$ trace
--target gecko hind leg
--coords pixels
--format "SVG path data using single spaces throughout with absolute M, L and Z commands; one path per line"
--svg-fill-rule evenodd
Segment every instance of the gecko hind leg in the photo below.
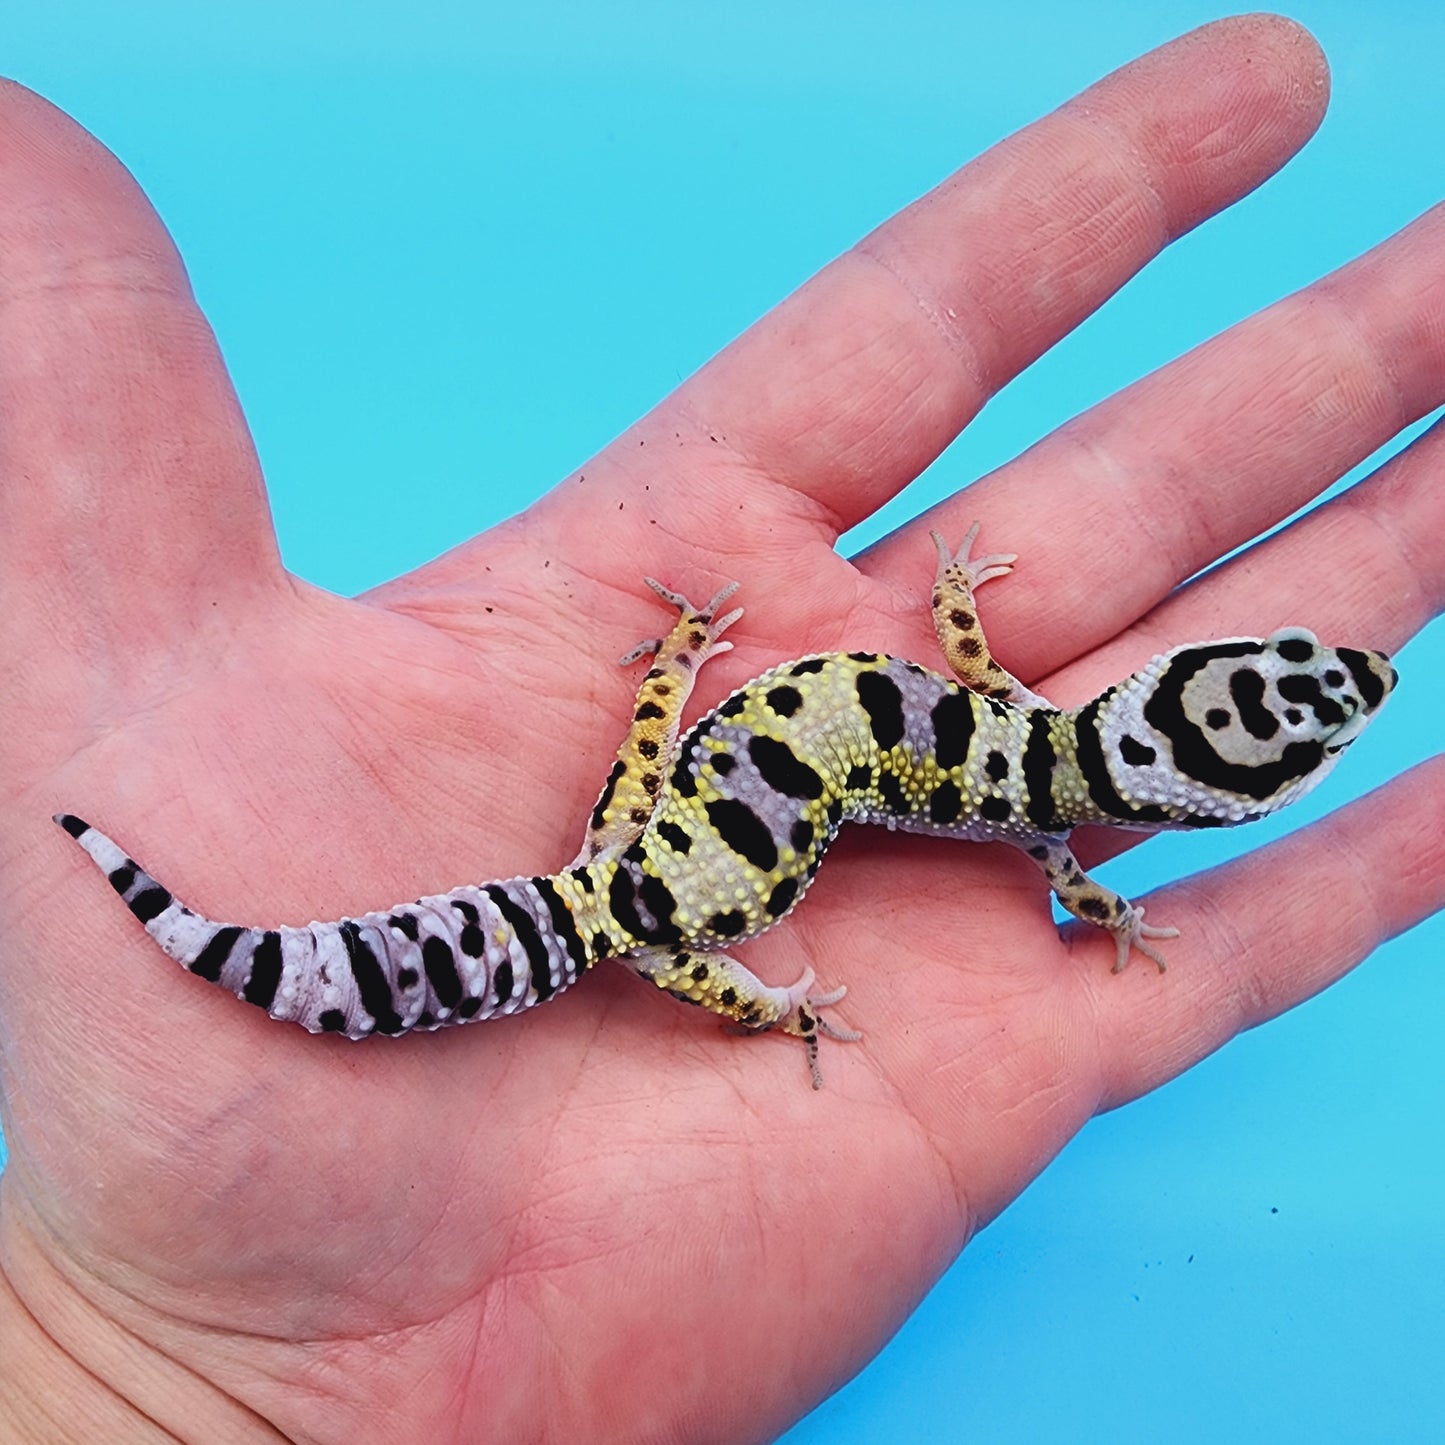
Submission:
M 653 949 L 620 960 L 678 1000 L 706 1008 L 727 1020 L 731 1032 L 754 1034 L 775 1029 L 804 1040 L 814 1089 L 823 1087 L 818 1061 L 818 1047 L 820 1035 L 844 1042 L 858 1041 L 862 1034 L 824 1019 L 818 1011 L 838 1003 L 847 994 L 844 985 L 825 993 L 814 990 L 815 972 L 808 967 L 792 985 L 781 987 L 764 984 L 744 965 L 723 952 Z
M 973 592 L 985 582 L 1009 574 L 1018 554 L 1002 553 L 969 558 L 982 524 L 974 522 L 955 554 L 938 531 L 930 532 L 938 553 L 938 566 L 931 597 L 934 626 L 943 655 L 953 673 L 973 692 L 1018 704 L 1051 707 L 1048 701 L 1026 687 L 992 658 L 979 618 Z
M 719 616 L 717 611 L 739 588 L 735 581 L 724 586 L 702 608 L 694 608 L 685 596 L 667 588 L 651 577 L 643 580 L 662 599 L 679 610 L 680 617 L 665 637 L 644 640 L 618 660 L 625 667 L 651 654 L 654 662 L 639 687 L 629 728 L 589 819 L 582 846 L 571 867 L 607 860 L 627 848 L 644 830 L 674 759 L 682 711 L 694 685 L 696 673 L 709 657 L 731 650 L 732 643 L 718 639 L 743 614 L 740 607 Z
M 1063 839 L 1044 835 L 1016 842 L 1039 865 L 1062 907 L 1081 920 L 1103 929 L 1114 937 L 1116 948 L 1115 974 L 1127 965 L 1131 949 L 1137 949 L 1154 962 L 1161 973 L 1166 970 L 1166 959 L 1146 940 L 1178 937 L 1180 930 L 1170 927 L 1157 927 L 1144 922 L 1144 909 L 1088 877 Z

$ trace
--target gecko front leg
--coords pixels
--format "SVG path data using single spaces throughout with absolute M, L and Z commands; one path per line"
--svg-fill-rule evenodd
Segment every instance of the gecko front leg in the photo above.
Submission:
M 1018 554 L 1004 553 L 969 558 L 982 523 L 974 522 L 955 555 L 937 530 L 929 533 L 937 548 L 938 566 L 931 597 L 934 624 L 940 647 L 951 670 L 970 691 L 1016 704 L 1050 707 L 1048 701 L 1022 684 L 993 658 L 980 623 L 974 596 L 975 590 L 986 582 L 1009 574 Z
M 1180 930 L 1170 927 L 1155 927 L 1144 922 L 1144 909 L 1086 876 L 1064 839 L 1036 834 L 1033 839 L 1015 841 L 1040 867 L 1060 904 L 1077 918 L 1107 931 L 1114 937 L 1117 953 L 1113 971 L 1117 973 L 1126 966 L 1131 948 L 1136 948 L 1156 964 L 1161 973 L 1167 968 L 1165 958 L 1145 940 L 1177 937 Z
M 739 588 L 735 581 L 724 586 L 702 608 L 694 608 L 685 597 L 650 577 L 643 579 L 662 600 L 677 608 L 681 616 L 665 637 L 644 640 L 618 660 L 625 667 L 650 654 L 654 661 L 639 688 L 630 725 L 589 819 L 583 844 L 572 866 L 603 861 L 620 853 L 640 835 L 650 817 L 675 754 L 682 711 L 702 664 L 710 657 L 732 649 L 732 643 L 718 639 L 743 614 L 740 607 L 718 617 L 718 610 Z

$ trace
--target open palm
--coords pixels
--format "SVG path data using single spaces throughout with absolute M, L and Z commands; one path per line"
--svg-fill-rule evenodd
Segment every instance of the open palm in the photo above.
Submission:
M 48 818 L 58 808 L 85 814 L 210 916 L 264 924 L 353 913 L 469 881 L 552 870 L 570 856 L 626 718 L 634 682 L 611 659 L 666 622 L 638 579 L 649 572 L 699 598 L 737 576 L 748 613 L 700 684 L 706 698 L 786 657 L 824 648 L 883 648 L 931 663 L 929 525 L 957 539 L 978 514 L 984 549 L 1020 552 L 1020 572 L 983 593 L 990 640 L 1013 671 L 1061 703 L 1077 702 L 1174 642 L 1301 623 L 1334 641 L 1393 650 L 1435 612 L 1445 571 L 1445 437 L 1434 431 L 1354 490 L 1178 594 L 1179 582 L 1276 522 L 1445 396 L 1445 214 L 1435 212 L 1351 266 L 1146 379 L 853 563 L 832 544 L 919 473 L 993 393 L 1177 235 L 1258 184 L 1310 134 L 1323 107 L 1319 53 L 1285 21 L 1216 24 L 1140 61 L 983 157 L 859 244 L 528 513 L 366 597 L 344 601 L 299 582 L 280 567 L 256 460 L 213 342 L 160 225 L 116 161 L 43 102 L 13 87 L 0 93 L 0 547 L 5 567 L 0 1039 L 10 1163 L 0 1190 L 0 1251 L 16 1360 L 74 1376 L 106 1438 L 371 1440 L 767 1438 L 872 1354 L 979 1224 L 1000 1210 L 1091 1115 L 1174 1076 L 1238 1030 L 1307 997 L 1443 900 L 1445 769 L 1438 760 L 1370 800 L 1369 829 L 1341 816 L 1167 894 L 1151 915 L 1180 927 L 1169 973 L 1110 974 L 1108 940 L 1054 927 L 1036 869 L 1009 851 L 848 832 L 798 915 L 743 956 L 771 981 L 813 965 L 864 1042 L 825 1048 L 826 1090 L 814 1094 L 795 1043 L 730 1038 L 617 969 L 601 969 L 553 1006 L 479 1027 L 356 1045 L 278 1025 L 168 964 Z M 1402 836 L 1425 850 L 1398 867 Z

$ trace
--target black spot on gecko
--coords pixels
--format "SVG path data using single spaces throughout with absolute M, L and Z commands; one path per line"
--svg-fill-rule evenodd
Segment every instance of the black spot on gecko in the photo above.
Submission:
M 878 659 L 877 653 L 859 651 L 847 653 L 848 658 L 859 663 L 875 663 Z
M 685 855 L 691 851 L 691 840 L 688 834 L 679 826 L 669 821 L 663 821 L 658 824 L 656 830 L 658 834 L 675 852 Z
M 977 619 L 974 615 L 959 609 L 954 609 L 949 612 L 949 619 L 953 626 L 963 631 L 970 631 L 975 627 Z
M 826 665 L 825 658 L 815 657 L 796 662 L 789 670 L 789 675 L 797 677 L 822 672 Z
M 676 899 L 660 878 L 645 873 L 638 885 L 638 891 L 642 901 L 657 922 L 653 932 L 654 939 L 665 944 L 675 944 L 681 940 L 681 932 L 672 919 L 676 910 Z
M 712 754 L 709 760 L 716 774 L 720 776 L 730 775 L 736 765 L 736 759 L 730 752 L 720 751 Z
M 656 740 L 648 738 L 641 738 L 637 745 L 639 754 L 645 759 L 652 760 L 658 756 L 659 746 Z
M 339 928 L 364 1009 L 374 1019 L 377 1032 L 392 1035 L 403 1032 L 404 1026 L 395 1008 L 395 1001 L 381 965 L 369 943 L 362 937 L 358 925 L 347 919 Z
M 945 694 L 932 709 L 930 716 L 934 734 L 934 755 L 937 766 L 944 770 L 963 765 L 966 761 L 975 726 L 975 715 L 971 698 L 961 691 L 954 690 Z
M 860 792 L 865 791 L 871 786 L 873 777 L 872 769 L 865 765 L 855 765 L 849 771 L 845 780 L 845 786 L 849 792 Z
M 464 954 L 470 957 L 479 958 L 484 956 L 486 944 L 485 936 L 481 928 L 476 923 L 466 923 L 463 928 L 459 940 L 459 947 Z
M 764 700 L 771 710 L 783 717 L 791 717 L 802 705 L 803 699 L 801 693 L 795 688 L 785 685 L 781 685 L 768 690 Z
M 985 765 L 985 770 L 990 779 L 997 782 L 1007 777 L 1009 773 L 1009 763 L 1007 758 L 1001 751 L 993 750 L 988 753 Z
M 587 894 L 592 895 L 595 891 L 595 883 L 589 868 L 585 866 L 581 866 L 569 870 L 570 875 L 584 890 Z
M 662 784 L 659 774 L 653 773 L 645 773 L 640 780 L 643 790 L 650 795 L 655 795 Z
M 1324 675 L 1324 681 L 1326 685 L 1337 689 L 1343 686 L 1346 680 L 1345 675 L 1337 669 L 1328 669 Z
M 1008 800 L 1002 797 L 990 795 L 983 798 L 978 805 L 978 812 L 987 820 L 993 822 L 1004 822 L 1012 816 L 1012 807 Z
M 515 986 L 514 970 L 510 960 L 504 959 L 497 967 L 493 975 L 493 993 L 496 1006 L 502 1006 L 511 999 Z
M 790 842 L 796 853 L 804 854 L 811 848 L 815 840 L 815 832 L 812 824 L 807 818 L 800 818 L 793 824 L 790 834 Z
M 128 860 L 106 875 L 109 885 L 118 893 L 122 895 L 128 891 L 135 881 L 138 866 L 133 862 Z
M 399 970 L 396 977 L 398 987 L 404 990 L 411 990 L 419 981 L 420 976 L 414 968 L 404 967 Z
M 1207 711 L 1205 719 L 1206 725 L 1213 730 L 1220 730 L 1230 725 L 1232 718 L 1230 713 L 1223 709 L 1215 708 Z
M 708 921 L 708 927 L 714 934 L 724 937 L 734 937 L 742 933 L 746 925 L 746 919 L 741 912 L 734 910 L 714 914 Z
M 588 967 L 587 950 L 570 911 L 549 878 L 537 877 L 532 880 L 534 889 L 546 905 L 552 922 L 554 934 L 561 939 L 573 964 L 572 973 L 579 977 Z
M 1255 738 L 1267 740 L 1275 736 L 1279 729 L 1279 719 L 1263 704 L 1266 688 L 1265 680 L 1259 672 L 1249 668 L 1241 668 L 1232 673 L 1229 684 L 1231 697 L 1236 707 L 1242 725 Z
M 749 757 L 764 783 L 777 792 L 790 797 L 811 800 L 821 797 L 824 791 L 824 780 L 812 767 L 800 760 L 786 742 L 763 735 L 755 735 L 748 743 Z
M 243 988 L 242 997 L 247 1001 L 269 1011 L 273 1002 L 282 974 L 282 958 L 279 932 L 270 930 L 263 933 L 252 956 L 250 976 Z
M 663 709 L 657 704 L 649 700 L 641 704 L 637 709 L 634 715 L 634 720 L 639 722 L 663 718 L 665 714 Z
M 1079 900 L 1076 905 L 1077 911 L 1088 918 L 1097 921 L 1104 921 L 1108 919 L 1110 911 L 1109 906 L 1104 900 L 1091 896 Z
M 645 824 L 650 817 L 650 810 L 641 807 L 637 807 L 629 810 L 629 819 L 632 823 L 640 825 Z
M 476 906 L 467 900 L 451 899 L 450 904 L 451 908 L 462 916 L 467 923 L 477 925 L 480 921 L 480 915 Z
M 555 989 L 551 979 L 551 961 L 545 944 L 531 915 L 499 885 L 486 885 L 485 890 L 507 923 L 511 926 L 529 961 L 532 986 L 540 1002 L 550 998 Z
M 604 816 L 606 809 L 610 803 L 617 783 L 625 771 L 625 763 L 619 759 L 613 765 L 591 816 L 590 824 L 593 829 L 601 829 L 605 820 Z
M 721 704 L 716 711 L 716 716 L 726 719 L 734 718 L 743 712 L 747 705 L 747 695 L 741 692 L 734 695 Z
M 78 839 L 91 827 L 77 816 L 69 814 L 56 815 L 55 821 L 72 837 Z
M 142 923 L 148 923 L 169 907 L 173 900 L 169 891 L 157 885 L 143 890 L 130 900 L 129 909 Z
M 885 771 L 880 774 L 878 781 L 878 789 L 883 802 L 890 810 L 899 815 L 907 814 L 910 810 L 909 800 L 899 780 L 894 774 Z
M 855 686 L 860 703 L 869 717 L 871 731 L 878 748 L 888 751 L 902 741 L 905 731 L 902 694 L 897 685 L 880 671 L 866 671 L 858 674 Z M 875 654 L 848 654 L 857 661 L 875 661 Z
M 452 949 L 441 937 L 429 936 L 422 945 L 423 967 L 432 990 L 439 1004 L 453 1010 L 462 997 L 462 988 Z
M 1124 761 L 1134 766 L 1149 766 L 1157 760 L 1157 753 L 1155 749 L 1126 734 L 1120 739 L 1119 748 L 1120 754 Z
M 219 929 L 208 941 L 190 967 L 190 971 L 200 977 L 212 982 L 218 982 L 223 968 L 239 938 L 247 930 L 234 926 L 227 926 Z
M 483 999 L 473 996 L 468 996 L 462 1000 L 457 1009 L 457 1016 L 464 1019 L 474 1018 L 481 1008 Z
M 962 797 L 959 787 L 951 780 L 945 780 L 933 792 L 929 801 L 929 814 L 932 822 L 942 825 L 956 821 L 962 808 Z
M 776 844 L 770 831 L 760 817 L 747 804 L 731 799 L 719 799 L 706 803 L 706 810 L 710 823 L 725 844 L 760 870 L 768 873 L 777 866 L 778 858 Z
M 1313 656 L 1315 650 L 1313 644 L 1302 638 L 1284 640 L 1276 644 L 1276 650 L 1281 657 L 1292 663 L 1300 664 L 1308 662 Z
M 795 878 L 784 878 L 773 889 L 765 905 L 766 911 L 773 917 L 779 917 L 791 906 L 797 894 L 798 884 Z
M 388 920 L 388 925 L 402 933 L 406 938 L 414 942 L 418 939 L 419 933 L 417 920 L 414 916 L 402 913 L 391 914 Z
M 333 1008 L 324 1010 L 318 1017 L 318 1021 L 323 1031 L 330 1032 L 343 1032 L 346 1025 L 346 1017 L 343 1011 Z
M 1285 710 L 1285 715 L 1286 721 L 1293 726 L 1298 726 L 1304 722 L 1304 715 L 1299 709 L 1291 707 Z
M 1029 822 L 1040 829 L 1051 830 L 1059 826 L 1052 793 L 1053 777 L 1057 756 L 1050 737 L 1051 712 L 1042 709 L 1033 711 L 1022 761 L 1022 774 L 1028 797 L 1025 812 Z

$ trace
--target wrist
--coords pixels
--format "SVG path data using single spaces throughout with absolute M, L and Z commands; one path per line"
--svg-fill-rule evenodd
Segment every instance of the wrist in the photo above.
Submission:
M 0 1268 L 0 1437 L 19 1445 L 62 1445 L 99 1440 L 123 1442 L 170 1438 L 84 1366 L 49 1334 L 23 1301 L 5 1271 Z
M 190 1369 L 156 1349 L 99 1306 L 53 1262 L 18 1218 L 14 1191 L 3 1187 L 12 1181 L 0 1177 L 0 1437 L 9 1445 L 95 1445 L 140 1445 L 144 1442 L 277 1440 L 281 1437 L 250 1411 Z

